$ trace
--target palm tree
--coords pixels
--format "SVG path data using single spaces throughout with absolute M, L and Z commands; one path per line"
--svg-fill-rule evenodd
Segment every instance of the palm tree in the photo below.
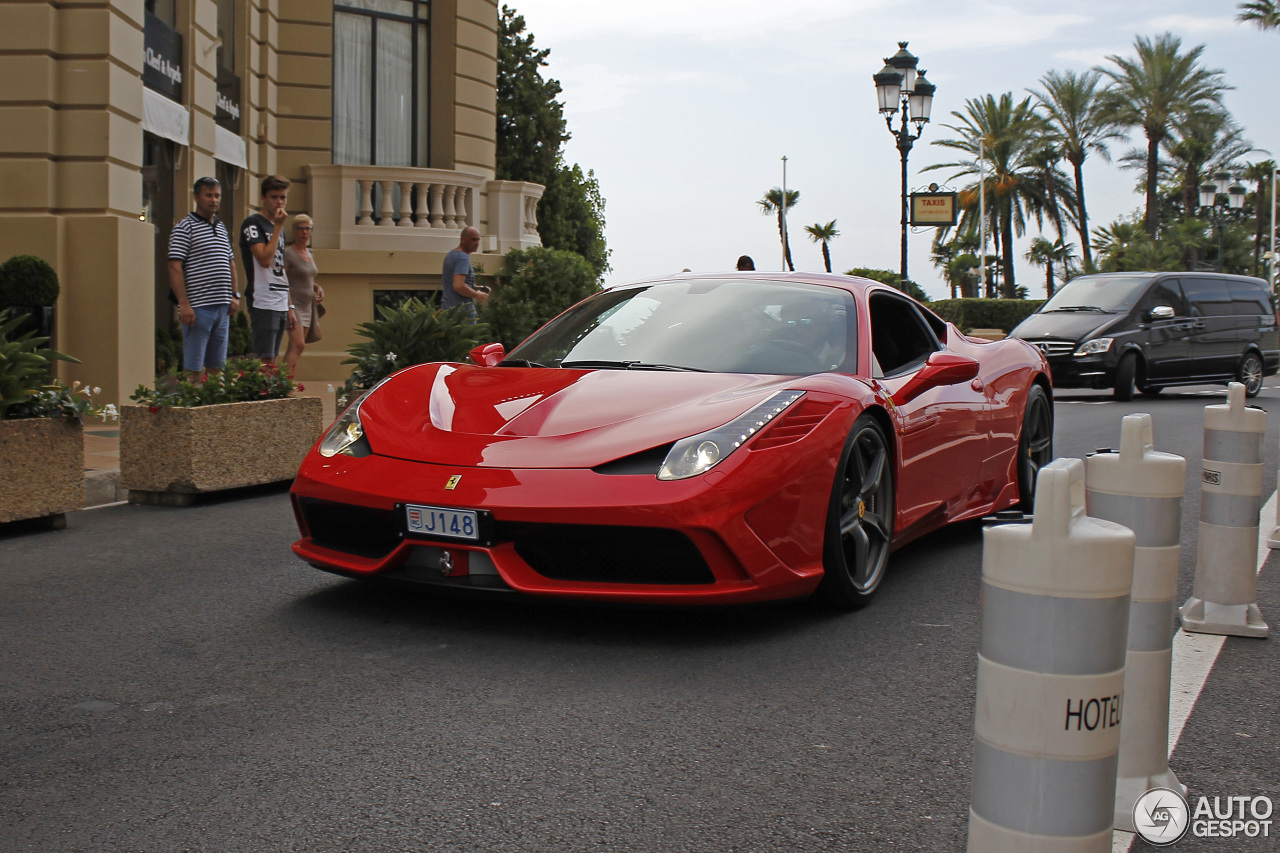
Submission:
M 964 112 L 952 112 L 960 124 L 943 126 L 958 133 L 960 138 L 936 140 L 933 144 L 961 151 L 971 158 L 928 166 L 925 170 L 952 168 L 958 170 L 950 177 L 977 176 L 980 171 L 979 156 L 980 146 L 985 146 L 987 211 L 978 210 L 978 183 L 962 189 L 958 199 L 962 212 L 960 231 L 976 230 L 980 217 L 985 216 L 991 224 L 1003 267 L 1002 294 L 1005 298 L 1016 298 L 1013 239 L 1025 233 L 1028 218 L 1033 218 L 1039 227 L 1046 216 L 1057 226 L 1066 221 L 1075 222 L 1076 196 L 1070 182 L 1044 150 L 1045 120 L 1036 113 L 1029 97 L 1015 105 L 1011 92 L 997 98 L 992 95 L 967 100 Z
M 1121 133 L 1110 120 L 1103 106 L 1100 70 L 1094 69 L 1083 73 L 1050 71 L 1041 80 L 1045 91 L 1031 90 L 1053 131 L 1054 143 L 1073 166 L 1076 200 L 1075 220 L 1083 248 L 1086 269 L 1092 267 L 1082 165 L 1090 151 L 1109 161 L 1107 142 L 1120 137 Z
M 1178 121 L 1161 144 L 1161 149 L 1167 157 L 1159 165 L 1158 182 L 1171 194 L 1180 193 L 1184 219 L 1196 216 L 1199 208 L 1198 191 L 1204 177 L 1222 171 L 1239 171 L 1238 160 L 1254 150 L 1252 143 L 1243 137 L 1243 131 L 1224 110 L 1196 111 Z M 1147 156 L 1144 150 L 1134 149 L 1121 158 L 1122 168 L 1146 170 Z
M 1236 19 L 1242 22 L 1253 23 L 1263 30 L 1280 29 L 1280 5 L 1272 0 L 1254 0 L 1254 2 L 1247 2 L 1238 4 L 1239 13 Z
M 1106 271 L 1114 271 L 1126 269 L 1126 256 L 1141 243 L 1148 242 L 1144 231 L 1134 222 L 1118 220 L 1107 227 L 1095 229 L 1092 249 L 1104 258 L 1099 262 L 1099 267 Z
M 756 202 L 760 206 L 762 214 L 767 215 L 772 213 L 776 215 L 786 263 L 790 270 L 794 271 L 789 245 L 787 230 L 784 225 L 784 214 L 797 204 L 799 197 L 799 190 L 787 190 L 785 196 L 785 205 L 782 188 L 774 187 L 767 192 L 764 197 Z
M 1266 232 L 1267 216 L 1267 209 L 1269 205 L 1272 176 L 1278 166 L 1272 159 L 1248 165 L 1243 174 L 1243 179 L 1257 183 L 1254 195 L 1256 225 L 1254 243 L 1253 275 L 1261 275 L 1260 266 L 1263 239 Z
M 1117 67 L 1101 69 L 1112 80 L 1104 99 L 1108 114 L 1118 126 L 1143 128 L 1147 141 L 1145 229 L 1152 237 L 1157 233 L 1159 224 L 1157 189 L 1160 144 L 1167 138 L 1171 126 L 1197 112 L 1221 109 L 1221 95 L 1228 89 L 1221 70 L 1204 68 L 1199 61 L 1205 45 L 1201 45 L 1183 54 L 1181 48 L 1181 39 L 1169 33 L 1150 39 L 1139 36 L 1135 42 L 1136 60 L 1113 55 L 1106 58 Z
M 828 245 L 828 241 L 838 236 L 840 232 L 835 228 L 837 220 L 833 220 L 824 225 L 819 223 L 805 227 L 805 231 L 809 234 L 812 241 L 821 244 L 826 271 L 830 273 L 832 269 Z
M 1060 268 L 1067 275 L 1075 256 L 1074 244 L 1064 242 L 1062 236 L 1052 242 L 1043 237 L 1037 237 L 1024 256 L 1026 260 L 1036 266 L 1043 266 L 1046 270 L 1046 280 L 1045 285 L 1047 297 L 1052 297 L 1055 291 L 1055 279 L 1054 264 L 1061 264 Z

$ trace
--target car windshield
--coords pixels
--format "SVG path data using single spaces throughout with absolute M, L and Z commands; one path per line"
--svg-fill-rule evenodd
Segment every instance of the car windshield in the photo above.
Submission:
M 1056 292 L 1040 309 L 1040 313 L 1059 311 L 1094 311 L 1110 313 L 1120 313 L 1129 310 L 1140 297 L 1152 279 L 1148 276 L 1083 276 L 1073 279 Z
M 632 286 L 605 291 L 572 308 L 512 351 L 503 363 L 507 365 L 780 374 L 808 374 L 833 370 L 853 371 L 856 318 L 851 294 L 837 288 L 759 280 L 717 280 L 711 279 Z

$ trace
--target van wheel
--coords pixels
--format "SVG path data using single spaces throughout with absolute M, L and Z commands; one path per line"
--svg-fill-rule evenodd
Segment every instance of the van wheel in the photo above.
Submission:
M 1238 369 L 1238 381 L 1245 385 L 1246 396 L 1250 398 L 1257 396 L 1262 389 L 1264 368 L 1262 361 L 1256 352 L 1249 351 L 1242 357 Z
M 1115 377 L 1114 396 L 1117 401 L 1129 401 L 1133 399 L 1135 389 L 1137 370 L 1137 356 L 1132 353 L 1122 356 L 1117 367 Z

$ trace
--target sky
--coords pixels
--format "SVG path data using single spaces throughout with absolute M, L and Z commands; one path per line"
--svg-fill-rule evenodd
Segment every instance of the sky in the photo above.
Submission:
M 821 248 L 810 240 L 803 226 L 836 221 L 840 235 L 829 244 L 835 272 L 860 267 L 900 269 L 900 161 L 895 142 L 878 112 L 872 77 L 903 40 L 937 88 L 931 120 L 909 155 L 908 190 L 925 190 L 932 181 L 954 190 L 966 185 L 949 170 L 924 171 L 925 166 L 953 161 L 956 153 L 930 143 L 960 135 L 946 127 L 969 99 L 1010 92 L 1020 100 L 1051 70 L 1080 72 L 1107 63 L 1109 54 L 1132 58 L 1135 37 L 1173 32 L 1188 50 L 1204 44 L 1203 65 L 1220 70 L 1231 87 L 1224 101 L 1257 151 L 1249 160 L 1280 159 L 1280 122 L 1275 85 L 1280 64 L 1280 31 L 1265 32 L 1235 20 L 1237 3 L 1230 0 L 1079 0 L 1075 2 L 936 0 L 907 4 L 873 0 L 649 0 L 636 4 L 558 0 L 504 0 L 524 18 L 537 47 L 551 50 L 544 76 L 560 80 L 570 138 L 566 158 L 595 173 L 605 200 L 606 235 L 611 254 L 607 286 L 682 271 L 731 270 L 740 254 L 752 255 L 759 270 L 783 268 L 776 217 L 762 215 L 756 201 L 783 182 L 784 155 L 787 187 L 801 193 L 787 220 L 796 270 L 823 271 Z M 1091 226 L 1105 225 L 1142 207 L 1138 174 L 1091 155 L 1083 170 Z M 949 290 L 928 257 L 934 229 L 910 231 L 908 273 L 932 298 L 946 298 Z M 1033 222 L 1028 233 L 1015 241 L 1018 284 L 1043 295 L 1044 272 L 1020 259 L 1038 233 Z M 1146 142 L 1140 130 L 1111 146 L 1113 161 Z

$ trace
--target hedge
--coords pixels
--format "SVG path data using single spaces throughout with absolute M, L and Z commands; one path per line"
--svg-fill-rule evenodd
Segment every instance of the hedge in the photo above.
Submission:
M 928 303 L 928 307 L 945 320 L 952 322 L 965 333 L 974 329 L 996 328 L 1007 334 L 1024 319 L 1035 311 L 1043 304 L 1044 300 L 959 298 L 950 300 L 939 300 Z

